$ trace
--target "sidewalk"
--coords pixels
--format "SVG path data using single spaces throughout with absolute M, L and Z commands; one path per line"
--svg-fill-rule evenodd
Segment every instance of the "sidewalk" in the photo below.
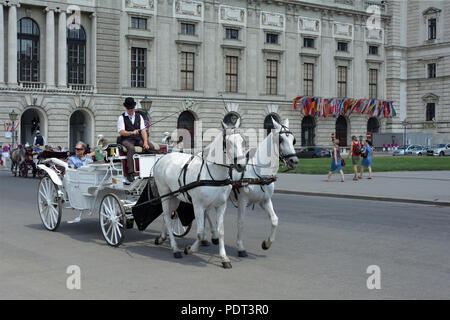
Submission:
M 450 171 L 420 171 L 416 172 L 387 172 L 373 173 L 373 180 L 367 180 L 367 172 L 362 180 L 352 181 L 353 174 L 346 174 L 344 183 L 340 182 L 340 174 L 335 174 L 331 177 L 330 182 L 325 182 L 326 175 L 286 174 L 278 174 L 278 179 L 275 186 L 277 193 L 308 195 L 372 200 L 402 202 L 439 205 L 450 206 Z

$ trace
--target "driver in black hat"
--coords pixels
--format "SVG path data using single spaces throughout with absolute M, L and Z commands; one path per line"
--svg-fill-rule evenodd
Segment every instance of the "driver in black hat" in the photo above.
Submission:
M 135 146 L 140 146 L 148 150 L 150 148 L 146 131 L 143 117 L 135 112 L 136 103 L 132 97 L 127 97 L 123 105 L 128 109 L 119 117 L 117 125 L 119 133 L 121 137 L 121 142 L 127 149 L 127 178 L 128 182 L 132 182 L 134 180 L 133 173 L 134 173 L 133 156 L 135 153 Z

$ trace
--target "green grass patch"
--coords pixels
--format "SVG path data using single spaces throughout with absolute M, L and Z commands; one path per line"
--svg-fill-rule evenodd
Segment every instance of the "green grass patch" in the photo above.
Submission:
M 445 170 L 450 170 L 450 157 L 412 157 L 408 156 L 404 157 L 395 157 L 376 157 L 372 159 L 372 168 L 373 172 L 404 171 L 422 171 Z M 321 159 L 299 159 L 299 163 L 296 169 L 288 172 L 289 173 L 314 174 L 328 174 L 331 162 L 331 158 L 323 158 Z M 353 173 L 351 158 L 344 158 L 346 165 L 343 169 L 344 173 Z M 286 167 L 280 166 L 279 172 L 282 172 L 286 171 Z M 360 160 L 358 167 L 358 173 L 360 169 Z

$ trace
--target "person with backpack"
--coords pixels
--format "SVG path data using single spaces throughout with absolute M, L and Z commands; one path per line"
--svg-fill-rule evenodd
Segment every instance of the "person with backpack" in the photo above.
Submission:
M 365 166 L 367 169 L 368 167 L 369 175 L 368 179 L 372 179 L 372 155 L 373 151 L 371 142 L 368 140 L 366 140 L 361 155 L 362 155 L 361 170 L 359 177 L 359 179 L 363 179 L 362 178 Z
M 358 181 L 358 171 L 357 166 L 360 159 L 361 151 L 362 149 L 360 144 L 356 136 L 352 136 L 352 140 L 351 151 L 349 154 L 348 158 L 352 157 L 352 165 L 354 173 L 353 181 Z

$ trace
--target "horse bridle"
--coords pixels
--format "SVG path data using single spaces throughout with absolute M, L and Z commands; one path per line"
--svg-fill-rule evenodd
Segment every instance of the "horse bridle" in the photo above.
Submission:
M 278 134 L 281 136 L 281 134 L 286 134 L 288 137 L 290 134 L 294 136 L 294 140 L 293 142 L 294 146 L 296 144 L 296 140 L 294 135 L 286 126 L 282 125 L 281 124 L 282 128 Z M 280 157 L 279 155 L 280 160 L 284 162 L 286 165 L 286 161 L 290 158 L 295 156 L 296 157 L 298 156 L 294 153 L 288 154 L 282 154 L 281 149 L 280 147 Z M 280 138 L 279 143 L 281 146 L 281 140 Z

